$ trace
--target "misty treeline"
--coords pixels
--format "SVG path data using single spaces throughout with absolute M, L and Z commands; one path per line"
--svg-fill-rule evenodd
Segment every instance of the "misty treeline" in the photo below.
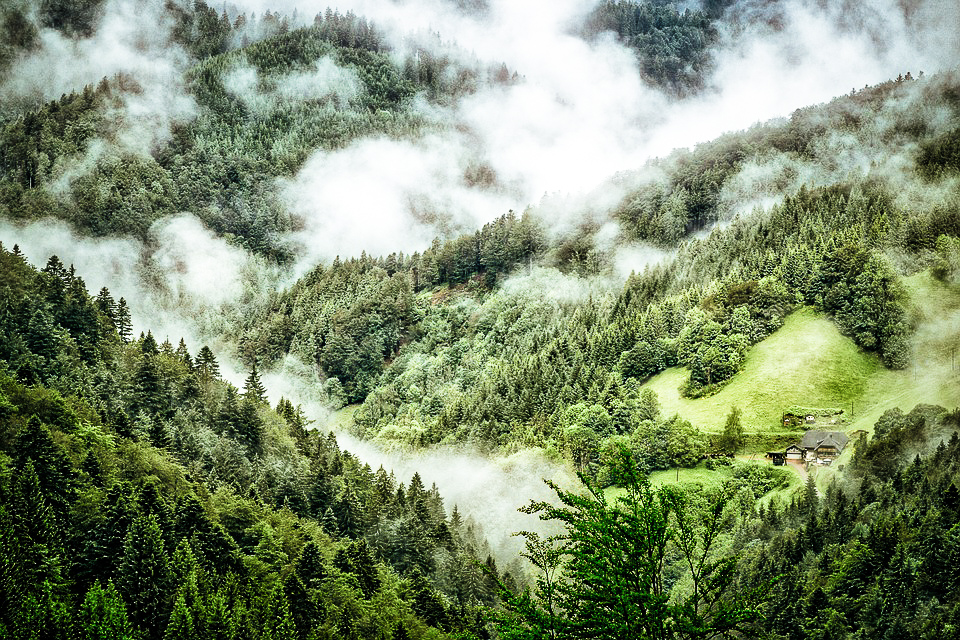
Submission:
M 126 299 L 115 300 L 106 288 L 92 298 L 80 276 L 54 256 L 38 271 L 16 250 L 0 249 L 0 531 L 0 636 L 14 638 L 425 638 L 485 636 L 485 609 L 498 603 L 498 580 L 516 589 L 524 571 L 499 569 L 475 523 L 464 518 L 416 474 L 405 484 L 382 468 L 375 471 L 338 446 L 334 437 L 312 429 L 301 408 L 282 398 L 270 407 L 255 363 L 241 391 L 221 378 L 216 355 L 206 346 L 192 355 L 184 343 L 158 342 L 150 332 L 132 337 Z
M 363 401 L 353 418 L 361 435 L 414 447 L 443 442 L 470 442 L 485 447 L 545 447 L 563 453 L 583 471 L 602 469 L 604 457 L 624 443 L 649 470 L 693 464 L 718 443 L 681 418 L 661 415 L 655 395 L 640 388 L 645 380 L 669 367 L 685 366 L 690 372 L 684 391 L 689 397 L 713 393 L 739 370 L 750 347 L 775 331 L 792 310 L 803 304 L 823 310 L 862 348 L 876 352 L 890 368 L 908 364 L 911 321 L 899 272 L 884 251 L 905 246 L 932 261 L 935 238 L 958 229 L 955 209 L 935 210 L 918 219 L 890 206 L 890 196 L 882 187 L 866 182 L 800 191 L 765 213 L 739 218 L 705 238 L 682 246 L 677 259 L 629 278 L 621 291 L 576 295 L 583 281 L 538 267 L 527 274 L 531 259 L 550 260 L 550 253 L 522 223 L 526 218 L 507 217 L 484 227 L 484 231 L 410 258 L 354 259 L 319 268 L 274 301 L 262 315 L 252 316 L 241 347 L 247 358 L 270 362 L 289 353 L 316 367 L 334 405 Z M 521 267 L 514 285 L 487 289 L 496 265 Z M 489 262 L 485 237 L 500 237 L 498 249 L 517 247 L 506 262 Z M 463 270 L 425 269 L 459 253 Z M 543 291 L 574 289 L 570 296 L 543 296 Z
M 240 351 L 249 362 L 257 358 L 269 364 L 291 354 L 316 367 L 326 380 L 325 390 L 332 405 L 361 402 L 376 386 L 385 361 L 393 357 L 402 345 L 432 330 L 423 324 L 426 305 L 435 288 L 467 285 L 473 290 L 494 289 L 499 280 L 520 265 L 532 265 L 546 247 L 545 231 L 540 223 L 528 214 L 517 215 L 511 212 L 483 226 L 479 231 L 445 242 L 435 241 L 430 249 L 407 256 L 401 253 L 375 258 L 366 255 L 317 266 L 290 289 L 274 296 L 267 307 L 247 317 L 240 338 Z
M 787 314 L 800 305 L 810 305 L 832 314 L 840 328 L 865 349 L 876 351 L 890 368 L 907 365 L 910 328 L 906 294 L 897 271 L 864 230 L 875 226 L 869 216 L 882 210 L 883 193 L 870 193 L 860 185 L 801 191 L 763 216 L 739 218 L 727 228 L 684 248 L 677 260 L 630 278 L 620 293 L 557 300 L 544 297 L 539 291 L 564 284 L 537 270 L 522 287 L 506 287 L 473 297 L 465 288 L 443 300 L 426 293 L 417 298 L 423 313 L 418 335 L 399 351 L 353 418 L 362 434 L 416 445 L 447 441 L 464 441 L 511 450 L 532 446 L 552 447 L 574 461 L 581 470 L 600 469 L 606 453 L 625 443 L 649 469 L 692 464 L 717 445 L 696 426 L 673 416 L 662 416 L 652 392 L 640 389 L 645 380 L 669 367 L 684 366 L 691 372 L 683 392 L 692 397 L 712 393 L 739 370 L 750 347 L 780 327 Z M 896 232 L 899 221 L 893 217 L 888 224 Z
M 722 16 L 724 5 L 730 4 L 730 0 L 713 0 L 706 2 L 703 10 L 677 9 L 671 1 L 640 2 L 617 0 L 605 0 L 594 8 L 581 28 L 585 37 L 594 38 L 606 32 L 613 32 L 621 42 L 634 51 L 642 77 L 653 85 L 666 89 L 679 96 L 689 95 L 704 88 L 711 61 L 711 48 L 719 37 L 714 21 Z
M 638 176 L 638 186 L 630 188 L 613 214 L 629 237 L 664 246 L 675 246 L 690 233 L 702 230 L 730 216 L 730 207 L 739 198 L 782 196 L 786 190 L 813 180 L 820 184 L 845 181 L 850 173 L 862 172 L 863 165 L 849 164 L 849 158 L 864 158 L 878 164 L 885 158 L 900 158 L 917 168 L 917 175 L 888 176 L 878 171 L 876 181 L 890 180 L 893 190 L 920 177 L 930 181 L 953 175 L 960 166 L 956 158 L 957 141 L 956 112 L 958 108 L 957 79 L 948 73 L 920 83 L 908 75 L 842 96 L 824 104 L 797 109 L 788 119 L 759 124 L 745 131 L 727 134 L 698 146 L 692 151 L 680 150 L 650 164 L 654 178 Z M 757 167 L 770 171 L 759 184 L 751 185 L 755 193 L 743 193 L 736 180 L 747 167 Z M 953 114 L 945 131 L 934 112 L 940 107 Z M 617 180 L 629 186 L 632 177 L 625 173 Z
M 448 103 L 485 85 L 523 81 L 517 71 L 445 53 L 430 39 L 399 55 L 391 50 L 375 26 L 362 17 L 327 10 L 312 17 L 263 12 L 261 16 L 220 12 L 203 2 L 169 2 L 164 5 L 172 23 L 171 42 L 182 47 L 195 63 L 183 80 L 199 109 L 194 119 L 175 125 L 172 138 L 146 154 L 130 152 L 120 140 L 124 100 L 141 90 L 134 74 L 107 78 L 98 85 L 75 90 L 30 112 L 5 112 L 0 139 L 0 209 L 6 216 L 29 221 L 51 215 L 68 221 L 80 232 L 94 235 L 131 234 L 146 240 L 152 222 L 180 211 L 192 211 L 214 232 L 256 253 L 284 263 L 295 254 L 286 237 L 301 226 L 281 199 L 275 178 L 293 175 L 315 149 L 336 150 L 370 134 L 407 139 L 444 127 L 411 108 L 412 97 L 423 94 L 429 101 Z M 698 86 L 714 31 L 709 22 L 720 13 L 683 12 L 661 3 L 620 3 L 601 4 L 582 29 L 585 38 L 613 28 L 636 50 L 647 81 L 678 90 Z M 38 28 L 52 28 L 71 38 L 89 37 L 104 9 L 100 0 L 45 0 L 38 11 L 17 1 L 3 8 L 5 58 L 12 64 L 18 55 L 40 45 Z M 496 177 L 481 169 L 464 174 L 464 185 L 495 187 Z M 483 7 L 462 6 L 470 14 Z
M 316 17 L 314 26 L 286 29 L 236 48 L 221 46 L 201 56 L 183 80 L 200 109 L 196 119 L 175 126 L 171 140 L 147 155 L 126 151 L 118 139 L 124 121 L 112 115 L 122 107 L 125 96 L 140 91 L 135 75 L 116 76 L 54 100 L 31 112 L 11 115 L 0 133 L 0 209 L 7 218 L 33 220 L 52 215 L 70 222 L 78 231 L 93 235 L 130 234 L 146 240 L 152 222 L 180 211 L 192 211 L 213 231 L 256 253 L 284 262 L 293 255 L 284 236 L 301 226 L 281 200 L 275 178 L 293 175 L 313 151 L 339 149 L 370 134 L 409 139 L 438 126 L 410 110 L 409 102 L 419 91 L 438 101 L 475 89 L 480 83 L 512 81 L 507 68 L 456 68 L 449 58 L 422 50 L 413 51 L 399 65 L 389 56 L 372 27 L 364 19 L 329 11 Z M 205 38 L 205 23 L 230 26 L 226 18 L 195 22 L 212 10 L 200 1 L 174 32 Z M 484 175 L 464 176 L 465 181 L 484 180 Z
M 560 235 L 536 231 L 536 209 L 526 213 L 528 228 L 505 219 L 411 258 L 400 256 L 344 261 L 320 269 L 271 303 L 247 331 L 240 347 L 246 358 L 269 362 L 291 353 L 315 367 L 334 404 L 363 402 L 353 417 L 358 434 L 405 447 L 462 441 L 507 451 L 536 446 L 555 451 L 600 482 L 608 458 L 623 444 L 648 470 L 693 464 L 702 454 L 722 448 L 722 438 L 674 416 L 660 415 L 656 398 L 641 390 L 648 377 L 678 365 L 690 371 L 682 391 L 688 398 L 712 394 L 739 371 L 751 346 L 777 330 L 790 312 L 804 304 L 827 313 L 854 342 L 893 369 L 908 366 L 914 320 L 901 276 L 929 267 L 944 281 L 957 277 L 960 204 L 950 187 L 957 175 L 948 160 L 932 172 L 929 148 L 941 149 L 952 127 L 935 114 L 942 108 L 955 115 L 960 105 L 952 75 L 919 81 L 903 78 L 795 113 L 788 121 L 761 126 L 669 157 L 655 166 L 665 178 L 627 197 L 635 202 L 659 188 L 678 204 L 674 240 L 682 237 L 674 258 L 630 277 L 620 291 L 601 288 L 584 295 L 589 280 L 534 267 L 555 267 L 569 274 L 601 273 L 610 256 L 593 244 L 591 224 Z M 908 147 L 900 172 L 878 171 L 875 175 L 839 170 L 831 153 L 839 138 L 879 163 L 894 146 Z M 715 220 L 738 188 L 740 199 L 780 197 L 781 203 L 735 216 L 695 239 L 688 233 Z M 743 185 L 748 161 L 767 173 L 759 185 Z M 665 211 L 654 207 L 651 220 L 638 219 L 636 229 L 655 230 Z M 815 172 L 827 186 L 806 186 L 800 171 Z M 629 238 L 635 235 L 624 208 L 614 210 Z M 519 279 L 498 287 L 502 274 L 513 268 Z M 916 204 L 901 197 L 904 189 L 926 196 Z M 490 249 L 505 247 L 504 261 L 491 262 Z

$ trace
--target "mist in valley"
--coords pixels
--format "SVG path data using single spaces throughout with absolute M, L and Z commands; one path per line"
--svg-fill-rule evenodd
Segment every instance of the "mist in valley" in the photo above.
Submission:
M 0 238 L 7 247 L 17 243 L 35 265 L 54 254 L 75 267 L 93 293 L 103 286 L 130 302 L 135 332 L 151 330 L 158 340 L 184 338 L 193 353 L 207 343 L 218 353 L 224 378 L 240 386 L 246 374 L 231 333 L 248 307 L 264 304 L 313 266 L 340 257 L 422 251 L 435 239 L 473 230 L 510 210 L 533 209 L 554 233 L 573 228 L 590 218 L 605 221 L 596 239 L 614 252 L 614 283 L 672 257 L 671 251 L 625 241 L 607 213 L 637 181 L 656 179 L 656 169 L 644 168 L 646 161 L 794 111 L 910 71 L 931 74 L 948 68 L 960 55 L 954 27 L 960 22 L 960 7 L 950 2 L 823 3 L 803 0 L 733 3 L 710 56 L 713 65 L 702 91 L 680 98 L 643 82 L 633 52 L 609 35 L 587 41 L 576 30 L 595 3 L 493 0 L 482 14 L 465 13 L 440 0 L 341 2 L 336 8 L 369 17 L 385 34 L 398 62 L 417 50 L 454 59 L 452 70 L 505 67 L 517 78 L 507 83 L 478 82 L 476 90 L 443 103 L 416 98 L 410 108 L 427 123 L 428 133 L 413 139 L 368 136 L 335 150 L 314 150 L 297 171 L 268 185 L 297 223 L 284 240 L 294 253 L 293 263 L 282 269 L 208 230 L 197 212 L 185 211 L 153 223 L 147 239 L 85 237 L 61 222 L 0 223 Z M 107 0 L 91 36 L 70 38 L 40 27 L 38 47 L 22 55 L 2 80 L 0 95 L 6 104 L 29 104 L 97 84 L 103 77 L 130 76 L 138 85 L 111 105 L 112 132 L 54 171 L 63 185 L 88 171 L 104 156 L 157 154 L 179 126 L 199 117 L 198 106 L 182 81 L 191 61 L 168 37 L 172 24 L 155 2 Z M 338 430 L 339 443 L 375 469 L 382 465 L 404 483 L 417 470 L 428 486 L 435 482 L 447 504 L 478 521 L 502 558 L 520 546 L 510 532 L 538 526 L 515 510 L 528 499 L 549 499 L 543 476 L 570 488 L 578 482 L 568 465 L 535 450 L 497 458 L 467 449 L 387 450 Z M 723 207 L 730 217 L 774 204 L 785 191 L 867 172 L 903 177 L 910 149 L 892 155 L 883 139 L 865 150 L 861 140 L 837 135 L 824 152 L 839 158 L 832 169 L 784 155 L 755 158 L 724 188 Z M 311 99 L 347 104 L 359 91 L 354 73 L 326 57 L 313 68 L 266 82 L 250 67 L 231 70 L 227 88 L 255 111 L 283 101 Z M 317 430 L 337 429 L 336 416 L 317 399 L 318 372 L 309 367 L 291 363 L 264 375 L 272 403 L 282 396 L 304 405 Z M 309 23 L 327 4 L 248 1 L 227 3 L 230 14 L 277 11 Z M 557 291 L 609 287 L 565 277 L 555 281 Z M 522 274 L 504 287 L 522 287 Z

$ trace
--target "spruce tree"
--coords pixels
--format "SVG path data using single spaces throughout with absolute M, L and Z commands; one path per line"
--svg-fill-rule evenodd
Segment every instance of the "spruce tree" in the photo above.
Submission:
M 141 342 L 141 350 L 144 355 L 148 356 L 159 355 L 159 348 L 157 343 L 150 330 L 148 330 L 146 335 Z
M 286 597 L 297 634 L 298 638 L 307 638 L 313 625 L 313 621 L 318 617 L 318 613 L 316 604 L 296 572 L 291 572 L 283 582 L 283 591 Z
M 54 442 L 49 429 L 34 416 L 29 419 L 26 426 L 18 435 L 13 448 L 16 468 L 21 469 L 31 460 L 42 491 L 49 505 L 60 522 L 64 522 L 70 504 L 74 500 L 76 475 L 67 457 L 59 445 Z
M 186 346 L 184 339 L 181 337 L 178 345 L 174 353 L 175 356 L 184 364 L 188 367 L 192 368 L 193 364 L 192 358 Z
M 153 514 L 136 517 L 125 540 L 123 558 L 117 572 L 117 586 L 127 604 L 130 618 L 136 628 L 143 632 L 149 640 L 161 640 L 171 610 L 173 585 L 168 556 L 164 548 L 162 532 Z
M 166 640 L 193 640 L 197 637 L 195 624 L 193 615 L 186 603 L 184 596 L 181 593 L 177 598 L 170 616 L 163 638 Z
M 98 311 L 107 317 L 116 328 L 116 315 L 117 305 L 107 287 L 102 287 L 96 298 L 95 304 Z
M 297 640 L 297 629 L 290 611 L 290 607 L 281 582 L 277 581 L 268 598 L 265 614 L 263 640 Z
M 140 363 L 135 374 L 135 384 L 137 404 L 136 408 L 143 411 L 152 416 L 160 415 L 164 411 L 167 400 L 160 372 L 154 359 L 146 356 Z
M 126 606 L 112 581 L 107 583 L 107 587 L 102 587 L 99 582 L 95 581 L 88 591 L 78 613 L 77 625 L 78 635 L 81 640 L 133 640 L 135 636 L 127 615 Z
M 310 541 L 305 545 L 297 562 L 295 571 L 306 586 L 310 588 L 319 588 L 324 579 L 328 576 L 324 560 L 319 547 L 316 542 Z
M 53 586 L 49 581 L 44 581 L 37 593 L 30 594 L 21 605 L 14 628 L 14 637 L 21 638 L 25 640 L 72 640 L 74 636 L 73 631 L 73 619 L 67 606 L 54 591 Z
M 121 297 L 117 304 L 114 321 L 117 332 L 122 341 L 126 343 L 130 341 L 133 332 L 130 312 L 125 298 Z
M 257 366 L 256 360 L 254 360 L 250 373 L 245 381 L 244 388 L 244 398 L 258 404 L 262 404 L 266 402 L 266 390 L 261 381 Z
M 204 345 L 197 354 L 195 361 L 196 370 L 201 382 L 208 383 L 213 380 L 219 379 L 220 373 L 218 364 L 214 354 L 208 346 Z

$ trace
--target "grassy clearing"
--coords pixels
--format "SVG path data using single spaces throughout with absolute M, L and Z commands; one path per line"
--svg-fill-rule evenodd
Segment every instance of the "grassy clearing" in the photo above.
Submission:
M 842 336 L 830 320 L 807 307 L 790 314 L 782 328 L 750 350 L 742 370 L 719 392 L 707 398 L 687 399 L 680 396 L 679 388 L 688 375 L 687 369 L 676 368 L 666 371 L 650 380 L 646 386 L 657 392 L 665 413 L 677 413 L 709 432 L 719 432 L 732 405 L 739 406 L 743 412 L 742 421 L 747 432 L 774 433 L 784 431 L 780 423 L 783 411 L 791 405 L 837 407 L 849 408 L 862 395 L 870 380 L 883 367 L 878 358 L 857 348 L 852 341 Z
M 679 388 L 689 373 L 683 368 L 670 369 L 651 379 L 645 386 L 657 392 L 665 413 L 678 413 L 707 432 L 720 432 L 731 405 L 739 406 L 743 411 L 743 425 L 751 435 L 747 450 L 760 451 L 791 437 L 780 424 L 781 412 L 790 405 L 844 408 L 848 422 L 841 428 L 870 430 L 883 411 L 895 407 L 909 410 L 919 403 L 939 404 L 951 408 L 960 404 L 960 287 L 944 285 L 923 272 L 905 279 L 918 322 L 913 344 L 912 365 L 906 371 L 887 370 L 875 355 L 862 351 L 849 339 L 843 336 L 831 320 L 809 308 L 802 308 L 790 315 L 781 329 L 751 349 L 742 371 L 726 386 L 711 397 L 692 400 L 680 397 Z
M 652 485 L 656 487 L 677 483 L 686 487 L 699 490 L 710 490 L 717 489 L 733 478 L 733 466 L 718 466 L 711 470 L 706 468 L 705 463 L 701 462 L 696 467 L 665 470 L 652 472 L 649 477 Z M 760 502 L 765 505 L 775 500 L 781 503 L 787 502 L 794 493 L 803 487 L 804 481 L 798 473 L 791 472 L 788 486 L 767 493 L 760 497 Z M 605 497 L 611 502 L 624 493 L 623 489 L 616 487 L 610 487 L 604 490 Z M 770 463 L 763 460 L 747 460 L 741 458 L 739 462 L 749 464 L 769 465 Z

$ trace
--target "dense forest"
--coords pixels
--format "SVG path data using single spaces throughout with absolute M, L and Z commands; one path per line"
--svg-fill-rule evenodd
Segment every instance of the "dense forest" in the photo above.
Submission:
M 960 396 L 955 375 L 960 315 L 960 71 L 944 63 L 928 74 L 898 68 L 772 119 L 683 148 L 630 161 L 581 193 L 562 183 L 535 200 L 531 166 L 547 156 L 518 157 L 511 141 L 568 136 L 573 123 L 640 146 L 651 135 L 625 103 L 596 113 L 558 77 L 642 87 L 629 97 L 695 120 L 729 88 L 730 55 L 749 79 L 750 43 L 799 55 L 790 20 L 815 7 L 747 1 L 610 0 L 512 13 L 487 0 L 444 0 L 420 24 L 417 3 L 386 3 L 369 16 L 331 7 L 249 9 L 246 2 L 86 0 L 9 1 L 0 5 L 0 638 L 262 639 L 383 638 L 772 638 L 795 640 L 960 637 L 960 604 L 954 546 L 960 521 Z M 365 462 L 367 448 L 442 467 L 447 453 L 479 455 L 501 474 L 534 451 L 552 499 L 524 495 L 522 483 L 497 497 L 521 508 L 524 531 L 501 531 L 497 518 L 466 517 L 443 485 Z M 851 437 L 847 449 L 830 464 L 772 465 L 763 458 L 801 440 L 808 424 L 824 418 Z M 356 250 L 327 218 L 397 245 L 388 251 Z M 309 204 L 317 189 L 340 181 L 354 197 L 383 189 L 380 199 Z M 77 75 L 51 74 L 52 89 L 31 84 L 51 55 L 75 57 Z M 167 233 L 176 220 L 195 222 L 196 239 Z M 508 34 L 538 55 L 517 55 L 513 42 L 489 42 Z M 113 65 L 122 56 L 150 58 L 145 67 Z M 190 277 L 206 281 L 199 293 L 183 285 Z M 466 464 L 452 476 L 483 475 Z M 920 5 L 908 23 L 925 26 Z M 493 544 L 515 533 L 519 546 Z M 70 242 L 50 253 L 52 237 Z
M 192 356 L 184 344 L 157 343 L 151 332 L 132 340 L 125 299 L 115 302 L 107 288 L 91 298 L 82 279 L 54 256 L 41 271 L 30 266 L 16 248 L 1 251 L 4 311 L 2 324 L 0 526 L 4 528 L 0 580 L 0 628 L 6 638 L 170 638 L 443 637 L 443 632 L 483 632 L 483 609 L 497 602 L 497 579 L 516 586 L 510 572 L 500 573 L 477 529 L 416 474 L 404 484 L 382 468 L 375 471 L 338 446 L 334 436 L 310 428 L 302 409 L 283 398 L 270 408 L 256 367 L 252 368 L 242 391 L 221 379 L 216 355 L 206 346 Z

